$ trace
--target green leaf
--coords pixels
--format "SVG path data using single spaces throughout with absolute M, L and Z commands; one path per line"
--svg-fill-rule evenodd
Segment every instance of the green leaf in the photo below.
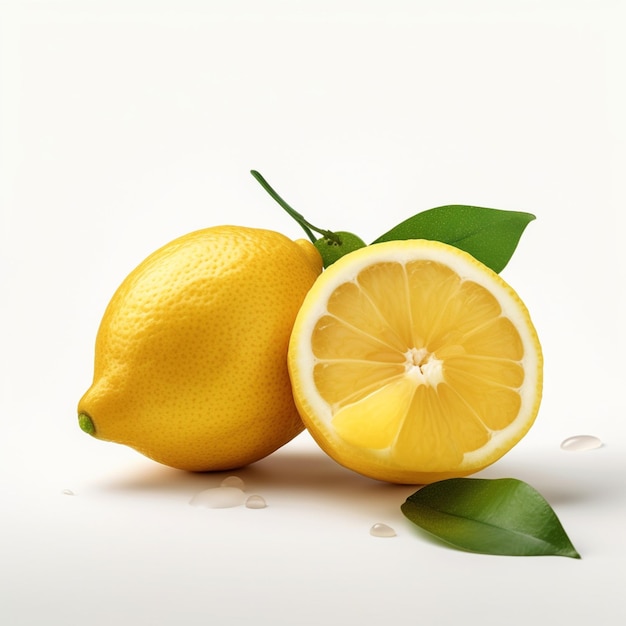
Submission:
M 580 558 L 553 510 L 544 498 L 534 488 L 523 482 L 512 478 L 492 479 L 453 478 L 426 485 L 408 498 L 401 508 L 406 517 L 425 531 L 460 549 L 479 553 L 515 556 L 552 555 Z
M 378 238 L 373 243 L 393 240 L 410 239 L 424 239 L 440 241 L 464 250 L 498 273 L 506 266 L 516 248 L 523 231 L 530 221 L 534 220 L 535 216 L 528 213 L 461 205 L 449 205 L 435 208 L 421 212 L 402 222 Z

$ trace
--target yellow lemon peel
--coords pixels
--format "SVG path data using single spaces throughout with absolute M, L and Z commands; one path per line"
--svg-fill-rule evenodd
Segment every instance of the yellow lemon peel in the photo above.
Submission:
M 294 405 L 287 368 L 287 348 L 293 322 L 306 293 L 322 270 L 321 257 L 312 244 L 304 240 L 293 241 L 274 231 L 236 226 L 218 226 L 190 233 L 167 244 L 144 260 L 121 284 L 106 309 L 97 335 L 93 384 L 78 403 L 79 422 L 82 428 L 97 438 L 125 444 L 159 462 L 180 469 L 199 471 L 232 469 L 257 461 L 288 442 L 304 428 Z

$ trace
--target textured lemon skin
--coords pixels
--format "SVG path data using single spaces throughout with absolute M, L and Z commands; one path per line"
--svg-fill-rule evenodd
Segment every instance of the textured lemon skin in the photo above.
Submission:
M 408 240 L 375 244 L 348 254 L 324 271 L 307 294 L 295 321 L 288 351 L 288 363 L 296 405 L 308 431 L 322 450 L 341 465 L 367 477 L 390 483 L 422 485 L 449 478 L 467 476 L 482 470 L 502 457 L 524 437 L 534 423 L 540 407 L 543 385 L 543 356 L 540 342 L 527 309 L 520 297 L 502 278 L 467 253 L 443 243 L 423 240 Z M 515 314 L 519 328 L 523 331 L 529 366 L 527 374 L 530 380 L 527 406 L 523 419 L 497 437 L 487 448 L 468 454 L 466 460 L 459 466 L 451 467 L 446 471 L 433 471 L 422 468 L 420 458 L 410 466 L 399 465 L 385 453 L 348 444 L 334 432 L 330 410 L 315 391 L 311 374 L 311 334 L 316 321 L 325 310 L 327 299 L 337 285 L 354 280 L 359 271 L 372 262 L 400 262 L 430 257 L 438 261 L 444 260 L 458 263 L 458 269 L 469 271 L 472 278 L 495 290 Z
M 293 401 L 287 367 L 287 348 L 293 322 L 305 295 L 322 269 L 321 257 L 312 244 L 303 240 L 293 241 L 274 231 L 236 226 L 220 226 L 197 231 L 176 239 L 150 255 L 122 282 L 105 311 L 96 339 L 93 384 L 79 402 L 78 412 L 91 417 L 96 438 L 124 444 L 165 465 L 194 472 L 232 469 L 257 461 L 291 440 L 304 428 Z

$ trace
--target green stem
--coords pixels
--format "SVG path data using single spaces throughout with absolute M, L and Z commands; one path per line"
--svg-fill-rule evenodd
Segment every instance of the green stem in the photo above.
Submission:
M 299 224 L 313 243 L 315 243 L 316 238 L 312 231 L 315 231 L 327 239 L 338 244 L 342 243 L 339 236 L 331 231 L 318 228 L 306 220 L 301 214 L 296 211 L 282 198 L 275 191 L 260 173 L 255 170 L 251 170 L 251 173 L 254 177 L 274 200 Z

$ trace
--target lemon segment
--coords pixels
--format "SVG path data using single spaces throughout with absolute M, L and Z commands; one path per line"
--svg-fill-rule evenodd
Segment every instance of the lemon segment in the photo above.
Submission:
M 349 254 L 327 269 L 316 281 L 298 313 L 289 345 L 289 368 L 295 400 L 305 425 L 324 450 L 340 463 L 367 476 L 393 482 L 420 483 L 473 473 L 496 461 L 525 435 L 537 415 L 542 391 L 542 355 L 538 337 L 525 306 L 510 286 L 499 276 L 465 252 L 435 241 L 414 240 L 379 243 Z
M 374 449 L 383 449 L 392 445 L 401 426 L 404 422 L 413 396 L 415 387 L 411 380 L 404 375 L 395 380 L 388 382 L 364 398 L 341 408 L 333 415 L 332 425 L 338 435 L 352 445 Z

